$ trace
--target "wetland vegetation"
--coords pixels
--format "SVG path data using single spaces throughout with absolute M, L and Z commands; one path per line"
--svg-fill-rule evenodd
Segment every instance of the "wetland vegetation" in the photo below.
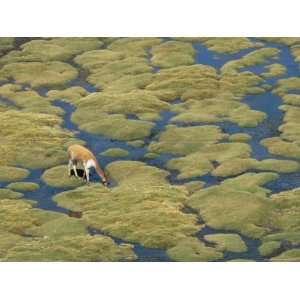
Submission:
M 300 50 L 300 38 L 179 38 L 0 38 L 0 153 L 0 261 L 283 261 L 300 261 L 300 81 L 299 76 Z M 74 143 L 84 145 L 91 150 L 109 175 L 112 184 L 107 188 L 101 184 L 97 175 L 93 173 L 90 186 L 67 173 L 67 147 Z

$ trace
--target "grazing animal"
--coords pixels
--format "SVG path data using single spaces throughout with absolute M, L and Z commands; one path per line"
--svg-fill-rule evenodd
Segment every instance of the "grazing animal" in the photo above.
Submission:
M 104 172 L 99 165 L 96 158 L 92 152 L 86 148 L 80 145 L 76 144 L 68 147 L 68 159 L 69 157 L 68 172 L 69 176 L 71 176 L 71 170 L 73 169 L 75 176 L 78 177 L 76 166 L 78 162 L 83 164 L 84 170 L 84 171 L 87 183 L 89 183 L 89 169 L 93 167 L 94 168 L 101 179 L 103 183 L 106 187 L 109 183 L 108 179 Z

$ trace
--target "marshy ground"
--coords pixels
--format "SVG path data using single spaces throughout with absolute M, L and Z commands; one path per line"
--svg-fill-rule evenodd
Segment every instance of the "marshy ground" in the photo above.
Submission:
M 300 60 L 300 38 L 18 38 L 0 38 L 0 216 L 0 261 L 271 261 L 300 261 L 300 92 L 299 64 Z M 103 186 L 95 173 L 89 186 L 80 180 L 67 176 L 67 146 L 73 143 L 80 143 L 92 150 L 103 168 L 109 173 L 112 183 L 109 188 Z

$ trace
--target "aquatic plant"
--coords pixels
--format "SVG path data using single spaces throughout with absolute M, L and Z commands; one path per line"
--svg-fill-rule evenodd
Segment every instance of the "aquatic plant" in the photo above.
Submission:
M 85 183 L 81 180 L 75 177 L 69 177 L 68 172 L 68 168 L 67 164 L 62 166 L 57 166 L 49 169 L 44 172 L 41 178 L 48 185 L 54 187 L 76 187 L 81 185 Z
M 15 191 L 22 191 L 20 192 L 33 191 L 39 189 L 39 185 L 37 183 L 31 182 L 14 182 L 7 185 L 8 190 L 9 189 Z
M 29 175 L 29 171 L 25 169 L 21 168 L 18 168 L 10 166 L 0 166 L 0 182 L 10 182 L 24 179 L 25 178 Z
M 220 37 L 214 38 L 214 37 L 212 38 L 199 38 L 199 42 L 203 43 L 209 50 L 217 52 L 223 54 L 234 54 L 246 49 L 262 47 L 262 43 L 256 42 L 252 42 L 249 38 L 243 37 L 226 37 L 222 38 Z
M 181 211 L 183 207 L 183 203 L 187 198 L 188 193 L 186 188 L 173 186 L 168 183 L 166 179 L 168 172 L 157 168 L 148 166 L 142 162 L 132 161 L 118 161 L 112 163 L 107 166 L 108 171 L 112 179 L 118 183 L 118 186 L 111 189 L 108 189 L 99 184 L 93 184 L 88 187 L 80 187 L 74 190 L 61 193 L 56 195 L 54 199 L 59 205 L 71 210 L 82 212 L 82 219 L 90 226 L 97 229 L 128 241 L 137 242 L 147 247 L 161 248 L 165 249 L 176 245 L 177 242 L 197 232 L 203 226 L 197 223 L 197 217 L 192 214 L 186 214 Z
M 42 63 L 38 62 L 21 62 L 17 63 L 12 63 L 4 65 L 0 70 L 0 76 L 7 79 L 13 79 L 16 83 L 27 84 L 34 88 L 41 87 L 50 87 L 61 86 L 72 80 L 76 78 L 78 74 L 77 70 L 69 64 L 61 62 L 46 62 Z
M 129 152 L 127 150 L 120 148 L 111 148 L 101 153 L 100 154 L 104 156 L 113 157 L 124 157 L 128 156 Z
M 196 238 L 187 238 L 189 239 L 184 239 L 177 244 L 176 246 L 171 248 L 167 250 L 167 254 L 175 261 L 186 261 L 190 262 L 197 261 L 214 261 L 222 258 L 223 256 L 222 252 L 220 252 L 211 247 L 207 247 L 204 243 L 200 241 Z
M 205 235 L 204 238 L 205 240 L 211 243 L 214 243 L 217 250 L 234 252 L 238 253 L 247 251 L 247 247 L 245 243 L 238 234 L 208 234 L 210 235 Z

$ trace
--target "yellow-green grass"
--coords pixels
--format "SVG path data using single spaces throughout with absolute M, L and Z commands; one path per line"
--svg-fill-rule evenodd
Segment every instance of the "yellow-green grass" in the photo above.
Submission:
M 1 126 L 0 133 L 2 140 L 0 147 L 2 155 L 0 160 L 1 166 L 10 165 L 10 166 L 19 165 L 26 168 L 43 168 L 59 164 L 67 160 L 66 150 L 64 148 L 64 144 L 74 135 L 70 132 L 61 128 L 62 119 L 56 116 L 48 114 L 43 114 L 23 112 L 21 111 L 10 110 L 8 111 L 0 112 L 0 122 L 5 125 Z M 15 181 L 12 177 L 11 181 Z M 21 180 L 22 178 L 17 179 Z
M 179 66 L 184 65 L 190 65 L 194 64 L 194 57 L 196 52 L 190 43 L 188 43 L 177 41 L 169 41 L 153 47 L 151 52 L 152 54 L 151 63 L 155 66 L 162 68 L 167 68 Z
M 100 154 L 104 156 L 113 157 L 124 157 L 128 156 L 129 152 L 127 150 L 120 148 L 111 148 L 101 153 Z
M 158 142 L 152 142 L 148 147 L 150 152 L 159 153 L 169 153 L 182 155 L 191 153 L 199 151 L 204 147 L 214 144 L 221 140 L 227 136 L 226 134 L 222 133 L 221 129 L 217 126 L 212 125 L 202 126 L 196 126 L 180 128 L 172 125 L 168 125 L 165 131 L 161 133 Z
M 162 248 L 166 249 L 175 246 L 179 241 L 196 233 L 203 226 L 197 223 L 197 216 L 192 214 L 187 214 L 182 212 L 188 193 L 185 187 L 175 186 L 169 185 L 166 179 L 168 172 L 157 168 L 148 166 L 142 162 L 126 161 L 118 161 L 108 165 L 107 169 L 112 179 L 118 183 L 117 187 L 109 189 L 99 184 L 94 184 L 90 186 L 80 187 L 76 189 L 58 194 L 53 198 L 59 205 L 73 211 L 78 211 L 82 213 L 82 219 L 90 226 L 97 229 L 128 241 L 137 242 L 147 247 Z
M 203 261 L 214 261 L 222 258 L 223 256 L 222 252 L 218 251 L 211 247 L 207 247 L 204 243 L 200 241 L 196 238 L 190 238 L 184 239 L 177 244 L 176 246 L 171 248 L 167 250 L 167 254 L 168 254 L 170 258 L 176 261 L 192 262 Z
M 230 176 L 234 176 L 245 172 L 249 170 L 272 171 L 282 173 L 289 173 L 296 172 L 300 167 L 299 163 L 294 161 L 284 160 L 268 159 L 260 161 L 253 159 L 249 158 L 245 159 L 236 158 L 225 161 L 215 169 L 212 173 L 215 176 L 225 177 Z
M 42 176 L 42 180 L 48 185 L 52 187 L 67 187 L 71 188 L 72 187 L 76 187 L 81 185 L 85 183 L 81 180 L 80 179 L 73 176 L 70 177 L 68 173 L 68 167 L 67 165 L 63 165 L 61 166 L 57 166 L 49 169 L 44 172 Z
M 210 234 L 204 236 L 204 239 L 209 242 L 215 244 L 215 248 L 220 251 L 228 251 L 232 252 L 239 253 L 247 251 L 247 247 L 245 243 L 238 234 Z
M 234 230 L 247 236 L 253 238 L 260 238 L 270 232 L 269 225 L 272 218 L 272 214 L 275 204 L 271 203 L 266 196 L 267 190 L 260 186 L 279 177 L 273 173 L 262 173 L 258 174 L 248 173 L 241 176 L 226 180 L 222 184 L 197 191 L 188 199 L 187 204 L 194 209 L 197 210 L 201 217 L 207 225 L 215 229 Z
M 27 84 L 34 88 L 41 87 L 49 87 L 62 86 L 69 82 L 77 77 L 78 71 L 73 67 L 67 63 L 59 62 L 53 61 L 55 62 L 26 62 L 12 63 L 4 65 L 0 70 L 0 77 L 4 77 L 8 80 L 11 79 L 15 80 L 16 83 Z
M 217 38 L 213 37 L 211 38 L 200 38 L 199 41 L 205 45 L 209 50 L 217 52 L 223 54 L 234 54 L 246 49 L 253 48 L 257 48 L 262 46 L 261 43 L 256 42 L 252 42 L 249 38 L 245 37 L 226 37 L 222 38 L 218 37 Z
M 7 185 L 7 188 L 12 190 L 15 191 L 22 191 L 20 192 L 33 191 L 39 189 L 39 184 L 32 182 L 14 182 Z

